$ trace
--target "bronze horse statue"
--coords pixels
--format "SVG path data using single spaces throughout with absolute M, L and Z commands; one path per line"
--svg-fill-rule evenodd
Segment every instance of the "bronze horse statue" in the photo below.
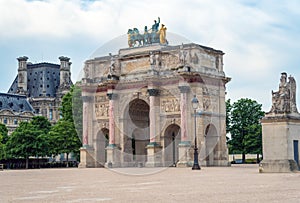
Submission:
M 140 46 L 144 45 L 144 36 L 141 34 L 140 34 L 138 29 L 136 28 L 132 29 L 128 29 L 128 33 L 127 31 L 128 37 L 128 43 L 129 47 L 132 47 L 136 46 L 136 42 L 138 42 L 138 46 Z

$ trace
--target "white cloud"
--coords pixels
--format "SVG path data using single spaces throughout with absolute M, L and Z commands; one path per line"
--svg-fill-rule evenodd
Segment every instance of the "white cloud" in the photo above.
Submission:
M 299 62 L 297 52 L 300 48 L 299 38 L 300 28 L 300 1 L 292 0 L 275 4 L 274 1 L 266 0 L 249 2 L 244 0 L 236 1 L 186 0 L 188 1 L 170 0 L 156 2 L 149 0 L 114 0 L 88 1 L 81 0 L 69 1 L 57 0 L 37 1 L 12 0 L 8 1 L 0 1 L 0 44 L 14 44 L 16 40 L 20 41 L 25 40 L 35 42 L 36 39 L 42 39 L 51 46 L 51 42 L 56 41 L 55 46 L 61 46 L 60 50 L 65 47 L 68 51 L 73 49 L 67 47 L 73 39 L 75 45 L 79 44 L 77 49 L 69 55 L 77 55 L 84 50 L 79 47 L 84 43 L 98 45 L 126 33 L 128 28 L 136 27 L 141 30 L 145 25 L 149 26 L 153 25 L 153 20 L 160 16 L 162 21 L 167 27 L 169 32 L 180 34 L 194 42 L 225 51 L 224 61 L 226 74 L 234 79 L 228 85 L 228 95 L 235 99 L 242 97 L 258 98 L 261 102 L 269 103 L 265 100 L 271 101 L 270 87 L 277 87 L 277 79 L 283 69 L 296 76 L 300 75 L 300 71 L 296 69 Z M 79 72 L 82 65 L 73 63 L 76 68 L 75 72 Z M 81 53 L 82 57 L 91 55 L 93 53 Z M 295 77 L 300 83 L 300 78 Z M 80 58 L 79 62 L 86 58 Z M 77 74 L 73 74 L 75 80 Z M 32 48 L 36 47 L 33 42 Z

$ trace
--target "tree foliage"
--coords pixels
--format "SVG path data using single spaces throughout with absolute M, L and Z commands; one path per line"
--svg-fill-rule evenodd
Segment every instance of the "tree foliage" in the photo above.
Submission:
M 2 142 L 0 143 L 6 144 L 6 143 L 8 140 L 8 130 L 6 126 L 4 124 L 0 123 L 0 134 L 2 137 Z
M 74 125 L 80 139 L 81 141 L 82 139 L 82 132 L 83 126 L 82 122 L 83 118 L 83 103 L 81 95 L 82 95 L 82 92 L 79 86 L 75 84 L 72 88 L 71 90 L 72 96 L 72 110 Z
M 226 101 L 226 132 L 227 134 L 230 130 L 231 117 L 230 116 L 231 106 L 230 99 L 229 99 L 227 100 Z
M 52 153 L 55 154 L 66 153 L 68 158 L 68 154 L 73 153 L 79 157 L 79 151 L 81 144 L 80 138 L 82 137 L 82 105 L 81 90 L 77 85 L 72 86 L 70 92 L 64 95 L 62 99 L 62 108 L 61 106 L 62 117 L 51 129 L 49 134 L 49 138 L 51 141 Z
M 61 153 L 66 153 L 67 157 L 67 163 L 68 161 L 68 155 L 73 152 L 73 153 L 78 154 L 81 143 L 78 136 L 74 126 L 73 122 L 67 120 L 61 119 L 53 126 L 49 133 L 50 138 L 51 142 L 50 141 L 52 155 L 53 154 L 57 155 Z
M 231 105 L 230 110 L 228 121 L 228 129 L 231 135 L 231 140 L 227 141 L 230 147 L 230 153 L 239 153 L 243 154 L 243 161 L 245 161 L 245 153 L 262 153 L 261 130 L 261 126 L 260 121 L 264 115 L 264 113 L 261 109 L 262 105 L 253 100 L 246 98 L 242 98 L 236 102 Z
M 81 90 L 80 88 L 76 83 L 73 87 L 72 85 L 70 92 L 65 95 L 64 96 L 62 100 L 62 105 L 61 110 L 63 119 L 67 121 L 73 122 L 76 130 L 80 139 L 82 138 L 82 112 L 83 114 L 82 108 L 83 104 L 81 94 Z
M 35 116 L 37 117 L 33 117 L 32 121 L 28 122 L 21 122 L 14 132 L 10 135 L 6 145 L 6 151 L 9 158 L 26 158 L 26 168 L 28 168 L 28 160 L 30 156 L 38 156 L 36 157 L 48 155 L 49 151 L 49 144 L 47 135 L 50 129 L 51 124 L 45 117 L 39 116 Z
M 8 130 L 6 126 L 4 124 L 0 123 L 0 160 L 3 159 L 7 158 L 6 157 L 5 148 L 6 148 L 5 146 L 7 142 L 8 138 Z
M 64 153 L 68 154 L 72 152 L 79 157 L 79 149 L 81 146 L 80 137 L 82 137 L 82 106 L 81 89 L 77 86 L 73 86 L 70 92 L 65 95 L 62 99 L 62 108 L 61 106 L 62 118 L 52 127 L 47 118 L 40 116 L 33 117 L 33 119 L 29 122 L 21 122 L 15 131 L 8 138 L 6 125 L 0 124 L 0 159 L 4 157 L 5 153 L 8 155 L 8 158 L 26 158 L 26 167 L 28 167 L 28 160 L 30 156 L 34 156 L 38 157 L 43 156 Z
M 72 93 L 71 91 L 67 93 L 63 96 L 62 101 L 61 111 L 63 119 L 66 120 L 73 122 L 72 105 Z

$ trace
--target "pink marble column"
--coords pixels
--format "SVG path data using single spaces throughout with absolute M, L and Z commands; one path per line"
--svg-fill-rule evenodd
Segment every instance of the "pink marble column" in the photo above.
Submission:
M 181 142 L 185 142 L 188 141 L 187 134 L 187 94 L 189 91 L 190 90 L 189 86 L 179 86 L 180 91 L 181 95 L 180 105 L 181 115 Z
M 108 93 L 107 95 L 109 99 L 109 144 L 110 146 L 114 146 L 115 144 L 115 124 L 114 107 L 114 99 L 115 95 L 112 93 Z
M 89 125 L 89 102 L 91 101 L 91 97 L 89 96 L 82 96 L 83 102 L 83 135 L 82 140 L 83 146 L 89 145 L 88 144 L 88 139 L 89 129 L 88 131 Z
M 155 118 L 156 120 L 155 101 L 155 97 L 159 94 L 159 90 L 157 89 L 148 89 L 150 104 L 149 116 L 150 120 L 149 124 L 150 132 L 150 144 L 155 144 L 156 130 L 156 123 Z

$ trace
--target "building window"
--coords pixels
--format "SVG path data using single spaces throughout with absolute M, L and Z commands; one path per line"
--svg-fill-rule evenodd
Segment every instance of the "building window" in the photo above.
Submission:
M 14 125 L 17 125 L 18 124 L 18 120 L 16 119 L 14 119 Z
M 4 124 L 7 124 L 7 118 L 5 117 L 3 121 Z
M 35 113 L 37 114 L 41 113 L 39 111 L 39 109 L 35 109 Z
M 53 109 L 50 109 L 49 112 L 49 119 L 52 120 L 53 120 Z
M 47 117 L 47 109 L 42 109 L 42 116 Z

